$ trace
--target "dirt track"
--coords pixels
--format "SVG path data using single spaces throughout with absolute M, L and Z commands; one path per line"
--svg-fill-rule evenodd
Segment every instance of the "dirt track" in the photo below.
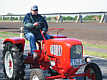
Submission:
M 64 32 L 63 30 L 61 34 L 68 35 L 66 36 L 72 37 L 70 36 L 86 41 L 91 42 L 96 44 L 97 43 L 103 44 L 107 44 L 107 24 L 103 24 L 102 22 L 102 24 L 96 23 L 81 23 L 83 24 L 79 23 L 64 23 L 62 24 L 58 23 L 60 24 L 52 23 L 47 23 L 49 24 L 49 28 L 57 27 L 64 28 Z M 19 29 L 21 25 L 22 27 L 23 25 L 24 24 L 17 22 L 0 22 L 0 31 L 5 31 L 14 32 L 18 32 L 21 30 Z
M 53 26 L 51 27 L 56 26 L 57 27 L 58 26 L 66 28 L 65 29 L 63 34 L 68 35 L 66 36 L 70 36 L 81 39 L 82 40 L 83 40 L 96 43 L 98 42 L 99 43 L 107 43 L 106 40 L 107 42 L 107 24 L 103 24 L 89 23 L 85 24 L 87 23 L 79 24 L 70 23 L 67 23 L 63 24 L 54 24 L 49 26 Z

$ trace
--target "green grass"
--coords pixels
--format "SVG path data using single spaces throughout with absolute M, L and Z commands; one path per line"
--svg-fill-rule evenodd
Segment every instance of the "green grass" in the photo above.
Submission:
M 91 47 L 96 48 L 107 49 L 107 45 L 105 44 L 98 44 L 90 43 L 83 41 L 82 42 L 84 47 Z M 70 36 L 68 37 L 72 38 L 74 37 Z
M 0 34 L 0 39 L 4 39 L 9 37 L 8 36 L 4 36 Z
M 99 44 L 95 44 L 87 43 L 83 42 L 83 46 L 88 47 L 99 48 L 103 49 L 107 49 L 107 45 L 101 44 L 103 45 Z
M 84 53 L 84 55 L 94 56 L 103 58 L 107 59 L 107 54 L 105 53 L 96 52 L 92 51 L 85 50 Z
M 18 33 L 6 32 L 0 32 L 0 39 L 4 40 L 4 39 L 8 38 L 19 37 L 20 37 L 20 34 Z M 30 41 L 26 40 L 25 44 L 29 44 L 29 42 Z
M 0 34 L 9 35 L 15 36 L 19 36 L 19 33 L 15 33 L 9 32 L 0 32 Z
M 0 32 L 0 38 L 5 39 L 6 38 L 15 37 L 19 37 L 21 35 L 18 33 L 6 32 Z
M 107 54 L 105 53 L 92 51 L 86 50 L 84 50 L 85 55 L 87 55 L 99 57 L 107 59 Z M 107 49 L 107 45 L 101 44 L 103 45 L 94 44 L 83 42 L 83 46 L 87 47 L 98 48 L 103 49 Z

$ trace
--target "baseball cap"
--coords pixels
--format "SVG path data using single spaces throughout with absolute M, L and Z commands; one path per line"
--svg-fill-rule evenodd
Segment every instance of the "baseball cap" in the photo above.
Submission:
M 31 9 L 31 10 L 38 11 L 38 6 L 37 5 L 33 5 Z

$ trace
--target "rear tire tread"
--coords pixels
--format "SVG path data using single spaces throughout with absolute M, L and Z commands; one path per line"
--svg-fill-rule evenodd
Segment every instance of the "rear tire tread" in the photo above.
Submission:
M 10 80 L 24 80 L 24 74 L 25 76 L 24 67 L 25 69 L 24 64 L 24 60 L 23 62 L 24 58 L 23 60 L 23 54 L 20 52 L 19 51 L 18 47 L 15 45 L 9 42 L 5 43 L 5 45 L 3 51 L 3 58 L 2 56 L 3 62 L 3 70 L 6 78 Z M 10 51 L 11 57 L 12 55 L 13 63 L 13 73 L 12 78 L 9 78 L 6 73 L 5 68 L 5 58 L 4 60 L 5 56 L 5 55 L 7 51 Z

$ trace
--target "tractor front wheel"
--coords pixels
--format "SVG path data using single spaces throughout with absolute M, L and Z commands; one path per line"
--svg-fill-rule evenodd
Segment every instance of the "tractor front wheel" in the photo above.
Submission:
M 102 74 L 100 69 L 97 64 L 93 63 L 88 63 L 90 64 L 86 64 L 88 65 L 86 66 L 84 71 L 87 75 L 88 73 L 88 76 L 86 76 L 85 75 L 84 80 L 102 80 Z
M 42 70 L 40 69 L 32 69 L 31 73 L 30 74 L 30 80 L 45 80 L 45 78 Z

